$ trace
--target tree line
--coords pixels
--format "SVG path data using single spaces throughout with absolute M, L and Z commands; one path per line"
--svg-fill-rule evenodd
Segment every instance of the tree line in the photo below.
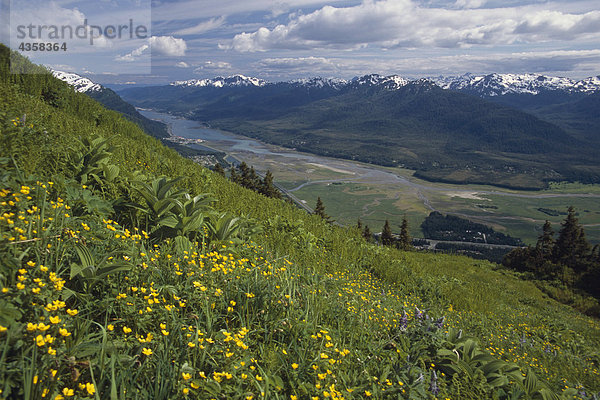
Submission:
M 552 281 L 557 281 L 570 288 L 583 290 L 596 298 L 600 298 L 600 244 L 592 247 L 587 240 L 584 229 L 579 222 L 574 207 L 570 206 L 557 237 L 550 222 L 546 221 L 535 246 L 528 247 L 514 250 L 505 256 L 503 263 L 506 267 L 516 270 L 531 273 L 537 279 Z
M 244 161 L 237 166 L 231 166 L 229 173 L 229 180 L 246 188 L 262 194 L 267 197 L 280 199 L 282 196 L 280 191 L 275 187 L 273 175 L 270 170 L 267 170 L 264 177 L 262 178 L 257 174 L 253 166 L 249 167 Z M 223 176 L 226 176 L 225 170 L 220 163 L 216 163 L 213 168 L 213 171 Z

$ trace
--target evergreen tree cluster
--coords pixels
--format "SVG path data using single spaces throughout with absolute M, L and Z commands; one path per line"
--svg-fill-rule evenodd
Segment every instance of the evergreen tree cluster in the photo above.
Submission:
M 244 161 L 236 167 L 232 167 L 230 171 L 230 180 L 244 187 L 252 190 L 271 198 L 282 198 L 281 194 L 278 189 L 274 186 L 274 181 L 272 173 L 268 169 L 263 179 L 261 179 L 253 167 L 249 167 Z M 223 168 L 219 166 L 215 165 L 214 170 L 218 173 L 224 175 Z
M 407 251 L 413 249 L 412 239 L 409 233 L 407 218 L 403 218 L 399 235 L 394 235 L 389 221 L 386 218 L 380 237 L 380 243 L 385 246 L 393 246 L 399 249 Z M 359 218 L 357 225 L 358 229 L 362 232 L 364 238 L 368 241 L 372 241 L 372 233 L 367 225 L 363 226 Z
M 582 289 L 600 299 L 600 246 L 596 245 L 593 249 L 586 238 L 584 230 L 577 219 L 575 209 L 571 206 L 565 219 L 562 223 L 557 239 L 549 221 L 545 222 L 542 233 L 539 237 L 535 247 L 530 247 L 515 249 L 504 257 L 503 264 L 512 269 L 532 273 L 537 279 L 548 280 L 557 280 L 568 287 Z
M 470 220 L 452 215 L 444 215 L 434 210 L 421 224 L 421 228 L 425 238 L 429 239 L 447 241 L 474 242 L 503 245 L 522 246 L 523 242 L 519 239 L 496 231 L 488 226 L 470 221 Z

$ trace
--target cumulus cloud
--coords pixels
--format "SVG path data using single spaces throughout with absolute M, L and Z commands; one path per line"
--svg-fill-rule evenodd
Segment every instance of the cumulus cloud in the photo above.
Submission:
M 144 53 L 144 52 L 150 48 L 150 46 L 145 44 L 129 53 L 122 56 L 118 56 L 114 59 L 117 61 L 124 62 L 133 62 L 138 60 Z
M 153 36 L 148 40 L 148 44 L 143 45 L 129 53 L 122 56 L 115 57 L 115 61 L 126 62 L 131 62 L 136 61 L 150 50 L 156 54 L 170 56 L 184 56 L 187 48 L 186 42 L 182 39 L 176 38 L 172 36 Z
M 232 65 L 230 63 L 222 61 L 215 61 L 217 62 L 210 61 L 206 61 L 206 62 L 197 68 L 196 68 L 195 72 L 198 72 L 208 70 L 225 70 L 232 69 Z
M 181 61 L 175 64 L 176 67 L 181 68 L 188 68 L 191 66 L 188 63 Z
M 152 36 L 149 40 L 149 42 L 153 52 L 156 52 L 157 54 L 169 56 L 184 56 L 187 49 L 187 46 L 185 40 L 171 36 Z
M 348 7 L 325 6 L 309 14 L 293 16 L 287 24 L 281 24 L 272 28 L 262 27 L 251 33 L 242 33 L 235 36 L 227 48 L 242 52 L 250 52 L 277 49 L 308 49 L 321 48 L 354 49 L 366 47 L 370 45 L 385 48 L 415 48 L 420 47 L 443 48 L 458 48 L 476 45 L 495 45 L 556 40 L 576 40 L 584 38 L 600 38 L 600 11 L 575 14 L 557 11 L 540 10 L 534 7 L 472 8 L 484 4 L 479 0 L 459 0 L 454 4 L 461 9 L 426 8 L 411 0 L 364 0 L 360 5 Z
M 501 73 L 538 73 L 553 76 L 566 76 L 582 78 L 598 74 L 597 67 L 600 63 L 600 49 L 590 50 L 532 51 L 504 53 L 498 52 L 474 54 L 455 54 L 439 55 L 437 50 L 415 53 L 409 56 L 398 58 L 365 57 L 355 58 L 347 54 L 347 58 L 331 57 L 266 58 L 251 64 L 252 68 L 272 80 L 285 80 L 318 76 L 329 76 L 349 79 L 353 77 L 373 73 L 384 75 L 396 74 L 413 79 L 430 76 L 443 76 L 461 75 L 467 72 L 476 74 Z
M 418 78 L 423 76 L 450 75 L 459 75 L 469 72 L 477 74 L 500 73 L 537 73 L 551 75 L 565 75 L 583 78 L 597 73 L 597 66 L 600 62 L 600 49 L 592 50 L 527 51 L 523 52 L 474 54 L 463 54 L 439 56 L 431 56 L 425 55 L 395 60 L 379 61 L 375 60 L 369 61 L 363 60 L 361 64 L 355 65 L 352 60 L 348 60 L 348 65 L 343 65 L 343 70 L 351 71 L 355 74 L 359 75 L 373 71 L 379 71 L 383 74 L 390 74 L 394 73 Z M 345 61 L 337 62 L 339 65 Z M 589 67 L 595 64 L 595 68 Z
M 221 16 L 221 17 L 211 19 L 200 23 L 194 26 L 176 31 L 175 34 L 180 35 L 192 35 L 201 34 L 208 31 L 216 29 L 223 25 L 225 18 Z

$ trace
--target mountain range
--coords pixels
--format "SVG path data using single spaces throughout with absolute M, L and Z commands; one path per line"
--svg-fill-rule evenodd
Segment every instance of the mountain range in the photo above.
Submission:
M 537 95 L 544 92 L 561 91 L 575 94 L 579 93 L 588 94 L 600 90 L 600 76 L 577 80 L 561 77 L 552 77 L 536 74 L 500 74 L 476 75 L 468 73 L 461 76 L 446 77 L 442 76 L 424 78 L 445 89 L 472 93 L 484 97 L 500 96 L 510 94 L 526 94 Z M 189 87 L 258 87 L 287 84 L 313 88 L 319 88 L 328 87 L 340 90 L 362 86 L 376 86 L 390 90 L 397 90 L 409 83 L 419 79 L 410 79 L 397 75 L 384 76 L 376 74 L 370 74 L 348 80 L 337 78 L 322 78 L 318 77 L 271 83 L 258 78 L 254 78 L 241 75 L 235 75 L 227 77 L 218 77 L 211 79 L 196 79 L 172 82 L 170 86 Z

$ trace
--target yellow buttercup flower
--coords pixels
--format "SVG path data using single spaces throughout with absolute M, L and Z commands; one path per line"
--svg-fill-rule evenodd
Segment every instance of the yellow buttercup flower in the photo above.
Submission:
M 42 322 L 41 322 L 37 325 L 37 329 L 43 332 L 44 331 L 48 330 L 50 327 L 50 325 L 46 325 Z
M 148 348 L 143 348 L 142 351 L 143 354 L 147 356 L 149 356 L 153 354 L 152 350 Z

